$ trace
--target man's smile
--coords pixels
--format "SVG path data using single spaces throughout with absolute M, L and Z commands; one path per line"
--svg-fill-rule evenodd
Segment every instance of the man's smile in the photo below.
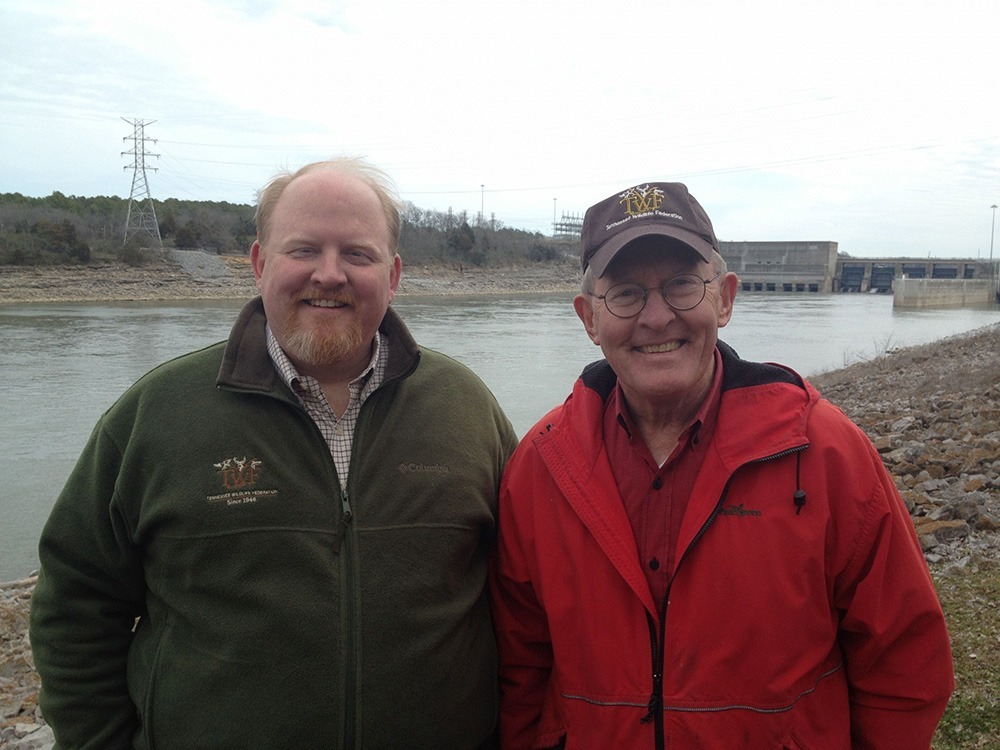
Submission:
M 639 352 L 650 354 L 671 352 L 680 348 L 684 342 L 681 341 L 670 341 L 672 342 L 635 347 Z
M 314 307 L 329 308 L 336 308 L 349 306 L 347 302 L 338 300 L 312 299 L 303 300 L 306 304 Z

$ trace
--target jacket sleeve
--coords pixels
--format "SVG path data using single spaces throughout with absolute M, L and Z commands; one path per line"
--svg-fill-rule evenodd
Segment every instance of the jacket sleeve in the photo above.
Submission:
M 954 686 L 951 650 L 944 617 L 907 509 L 873 446 L 865 439 L 867 451 L 859 470 L 874 473 L 872 493 L 852 557 L 842 575 L 835 582 L 836 605 L 841 613 L 840 640 L 844 651 L 850 688 L 852 745 L 856 750 L 927 750 Z
M 490 586 L 499 654 L 500 700 L 500 728 L 501 746 L 507 750 L 553 747 L 558 746 L 564 734 L 561 723 L 551 716 L 555 702 L 548 700 L 553 663 L 553 654 L 546 615 L 538 601 L 528 570 L 530 565 L 523 550 L 531 544 L 520 527 L 530 523 L 527 518 L 514 516 L 508 482 L 510 475 L 509 466 L 500 493 L 499 543 L 490 568 Z
M 142 612 L 143 580 L 138 553 L 130 544 L 128 526 L 112 502 L 121 453 L 99 423 L 44 526 L 39 547 L 41 567 L 32 600 L 29 631 L 35 666 L 42 679 L 40 703 L 43 716 L 53 730 L 59 748 L 101 749 L 130 748 L 138 719 L 127 688 L 126 658 L 136 620 Z

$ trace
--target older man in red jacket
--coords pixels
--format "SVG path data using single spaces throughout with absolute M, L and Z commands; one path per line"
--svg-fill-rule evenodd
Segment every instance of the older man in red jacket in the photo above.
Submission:
M 527 434 L 507 467 L 501 493 L 500 544 L 491 576 L 501 663 L 501 737 L 504 748 L 789 748 L 926 750 L 954 686 L 949 640 L 942 612 L 906 509 L 868 437 L 799 375 L 785 367 L 744 361 L 717 337 L 732 315 L 738 279 L 726 270 L 709 217 L 681 183 L 648 183 L 613 195 L 587 211 L 582 234 L 583 291 L 573 302 L 588 334 L 606 357 L 586 368 L 565 403 L 551 411 Z

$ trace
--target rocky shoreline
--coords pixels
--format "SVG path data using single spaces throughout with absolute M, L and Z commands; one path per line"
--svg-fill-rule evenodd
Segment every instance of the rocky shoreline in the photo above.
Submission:
M 872 439 L 894 479 L 908 507 L 926 557 L 934 571 L 946 576 L 961 573 L 966 567 L 1000 559 L 1000 325 L 992 325 L 968 333 L 923 345 L 885 353 L 874 359 L 810 378 L 825 397 L 842 408 Z
M 871 436 L 906 502 L 934 578 L 971 575 L 1000 563 L 1000 325 L 993 325 L 962 335 L 920 346 L 885 352 L 876 358 L 811 378 L 812 382 Z M 242 269 L 237 262 L 230 278 L 198 283 L 191 275 L 170 266 L 143 270 L 140 281 L 114 283 L 111 271 L 74 269 L 60 284 L 49 268 L 37 274 L 21 268 L 17 277 L 0 268 L 0 302 L 148 299 L 202 299 L 250 297 L 256 292 L 247 266 L 241 266 L 247 277 L 237 284 Z M 0 747 L 22 750 L 52 747 L 52 738 L 37 709 L 38 678 L 34 670 L 26 632 L 28 611 L 34 578 L 0 584 Z M 502 271 L 412 271 L 403 294 L 489 294 L 576 290 L 579 276 L 575 266 Z
M 196 251 L 175 251 L 169 256 L 139 267 L 110 263 L 74 266 L 32 267 L 0 266 L 0 304 L 39 303 L 221 299 L 249 299 L 258 294 L 248 256 L 208 256 Z M 575 291 L 579 289 L 580 275 L 578 262 L 569 259 L 565 262 L 501 268 L 404 267 L 398 292 L 398 296 L 437 295 L 488 295 Z

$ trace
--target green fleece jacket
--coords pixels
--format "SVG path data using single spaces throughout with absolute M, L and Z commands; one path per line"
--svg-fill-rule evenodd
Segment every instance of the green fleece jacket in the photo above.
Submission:
M 30 635 L 36 666 L 42 678 L 41 706 L 61 748 L 240 748 L 453 748 L 482 746 L 494 736 L 496 713 L 496 655 L 485 588 L 487 557 L 496 537 L 496 497 L 503 467 L 517 440 L 489 389 L 467 368 L 439 353 L 419 348 L 392 309 L 381 325 L 391 344 L 385 383 L 364 403 L 357 425 L 346 492 L 341 492 L 333 460 L 320 432 L 278 375 L 266 353 L 264 312 L 259 299 L 245 306 L 228 341 L 172 360 L 147 374 L 102 416 L 44 529 L 40 544 L 41 569 L 32 604 Z

